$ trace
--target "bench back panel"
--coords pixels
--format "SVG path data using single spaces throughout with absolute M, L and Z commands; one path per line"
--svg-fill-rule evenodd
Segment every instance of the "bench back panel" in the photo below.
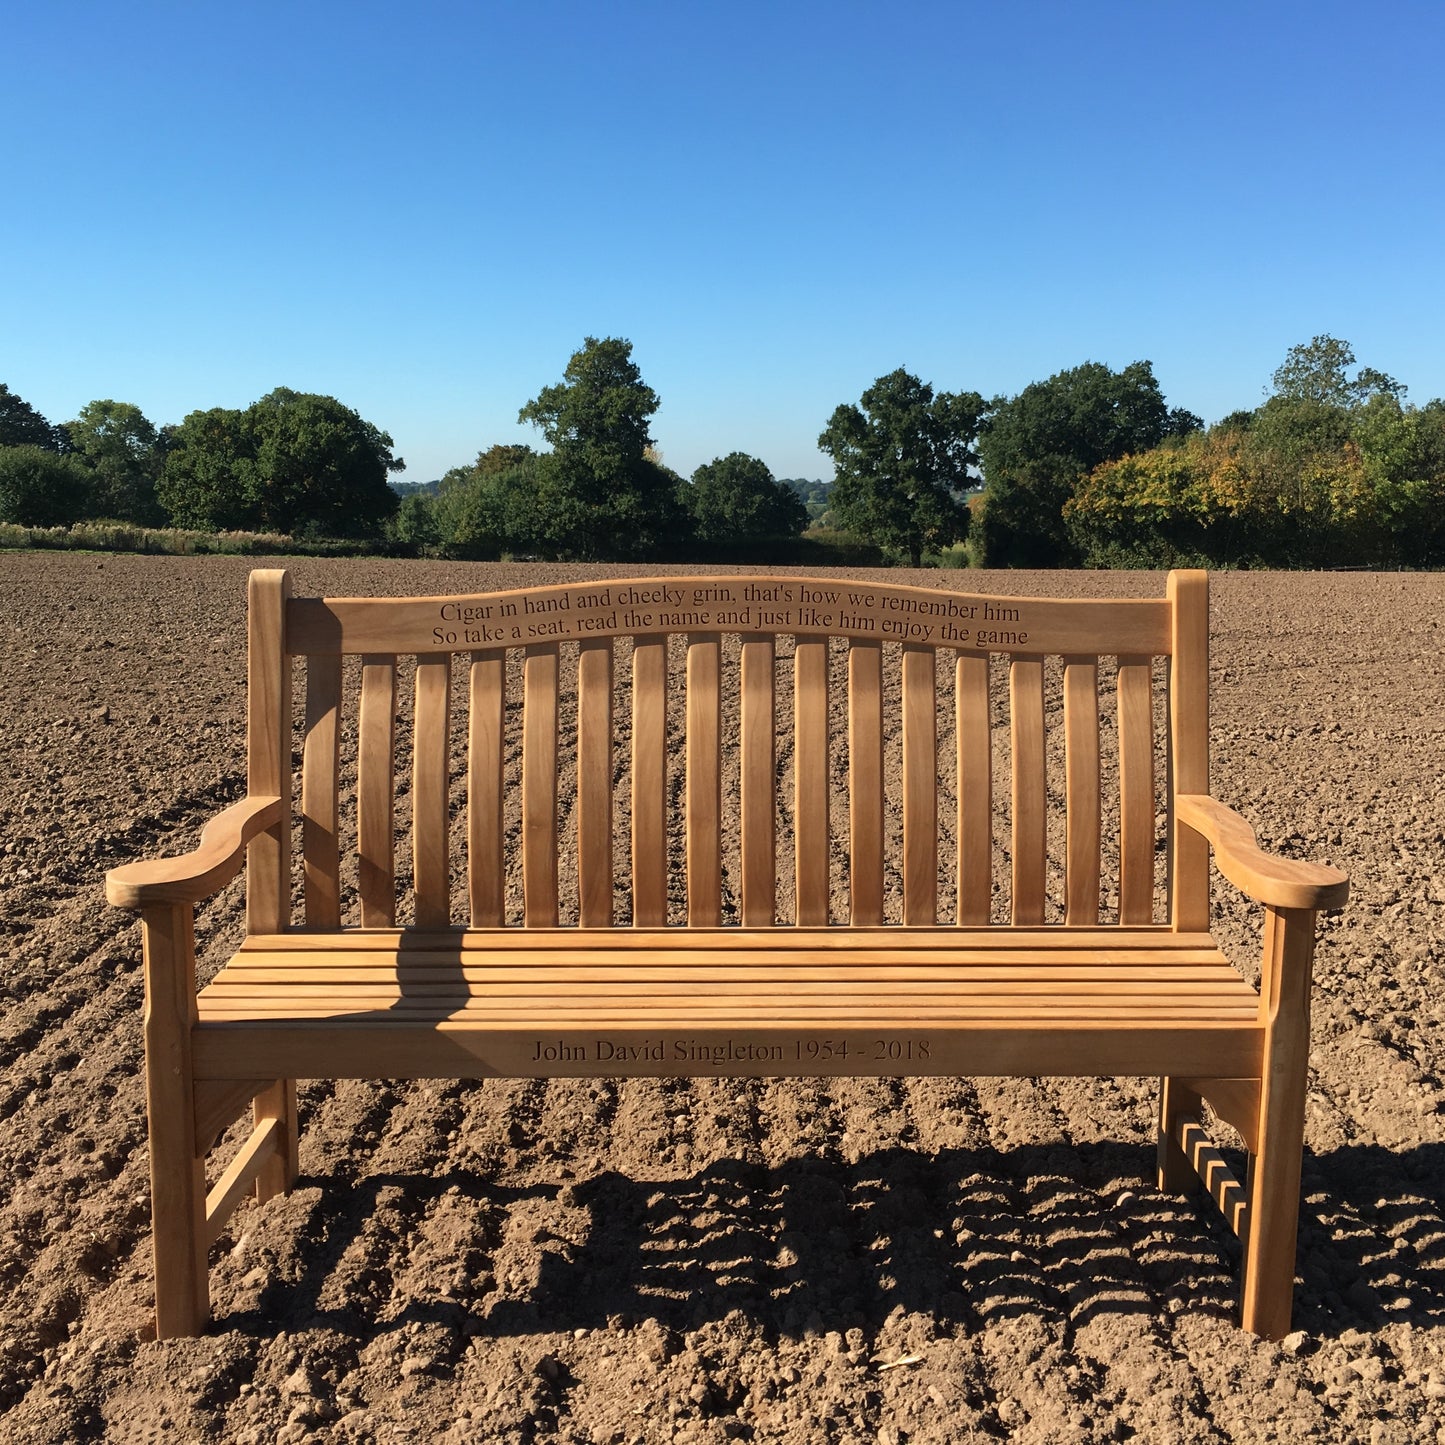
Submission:
M 687 577 L 571 584 L 471 597 L 408 599 L 291 599 L 285 573 L 252 574 L 252 788 L 281 790 L 293 657 L 303 660 L 297 920 L 309 927 L 638 925 L 1019 923 L 1207 925 L 1207 859 L 1171 837 L 1166 909 L 1156 907 L 1156 814 L 1175 790 L 1207 791 L 1207 602 L 1203 574 L 1172 574 L 1167 597 L 1140 601 L 1068 601 L 972 596 L 905 587 L 771 576 Z M 289 924 L 286 838 L 251 852 L 251 931 Z

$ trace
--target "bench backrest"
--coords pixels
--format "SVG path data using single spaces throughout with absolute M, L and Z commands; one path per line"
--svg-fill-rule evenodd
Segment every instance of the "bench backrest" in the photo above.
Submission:
M 570 583 L 474 596 L 390 599 L 293 599 L 288 573 L 258 570 L 250 577 L 249 790 L 299 800 L 300 860 L 284 826 L 252 844 L 248 860 L 248 930 L 268 933 L 294 926 L 449 926 L 886 924 L 1168 924 L 1188 932 L 1208 927 L 1208 859 L 1201 839 L 1173 822 L 1175 792 L 1208 792 L 1208 580 L 1203 572 L 1170 573 L 1166 596 L 1142 601 L 1015 598 L 791 575 L 650 577 Z M 1167 874 L 1155 878 L 1159 811 L 1167 840 Z M 413 890 L 399 911 L 397 879 L 409 853 Z M 562 855 L 577 885 L 558 888 Z M 293 720 L 293 670 L 305 689 Z M 299 731 L 299 789 L 290 764 Z

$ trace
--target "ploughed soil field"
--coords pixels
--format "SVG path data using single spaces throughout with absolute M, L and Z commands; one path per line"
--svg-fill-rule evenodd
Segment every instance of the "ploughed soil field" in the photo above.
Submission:
M 1204 1195 L 1164 1196 L 1153 1187 L 1155 1080 L 493 1080 L 485 1083 L 301 1083 L 301 1179 L 290 1197 L 240 1207 L 211 1253 L 214 1324 L 203 1339 L 154 1342 L 141 1048 L 139 927 L 103 901 L 106 868 L 191 847 L 205 818 L 244 791 L 244 560 L 0 554 L 0 1441 L 71 1441 L 966 1442 L 1445 1441 L 1445 576 L 1225 574 L 1213 579 L 1213 791 L 1255 822 L 1264 845 L 1345 868 L 1355 890 L 1347 910 L 1323 919 L 1316 988 L 1294 1335 L 1279 1345 L 1244 1336 L 1233 1323 L 1238 1247 Z M 297 594 L 461 593 L 648 569 L 293 560 Z M 1035 595 L 1158 595 L 1159 574 L 888 573 L 888 581 Z M 200 974 L 209 978 L 241 936 L 239 882 L 199 909 Z M 1239 966 L 1255 978 L 1260 916 L 1216 878 L 1217 931 Z

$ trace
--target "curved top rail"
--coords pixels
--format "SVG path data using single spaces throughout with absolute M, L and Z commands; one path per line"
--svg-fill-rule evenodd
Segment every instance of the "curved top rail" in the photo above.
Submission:
M 632 578 L 572 582 L 483 594 L 413 598 L 299 598 L 288 602 L 287 651 L 294 654 L 422 653 L 525 646 L 550 642 L 678 632 L 726 632 L 845 637 L 856 640 L 894 641 L 980 652 L 1162 655 L 1170 652 L 1170 606 L 1166 599 L 1054 599 L 982 595 L 895 584 L 766 574 Z

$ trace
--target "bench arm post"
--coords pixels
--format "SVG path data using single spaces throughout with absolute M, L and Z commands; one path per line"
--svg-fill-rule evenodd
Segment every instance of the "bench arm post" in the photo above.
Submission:
M 145 1072 L 149 1137 L 157 1338 L 200 1334 L 209 1318 L 204 1157 L 197 1151 L 191 1037 L 197 1016 L 193 911 L 190 903 L 152 903 L 143 910 Z

